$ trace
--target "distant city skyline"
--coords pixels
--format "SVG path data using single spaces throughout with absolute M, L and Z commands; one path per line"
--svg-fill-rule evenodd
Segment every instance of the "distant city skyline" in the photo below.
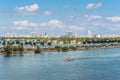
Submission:
M 120 0 L 110 0 L 109 2 L 106 0 L 16 0 L 12 1 L 8 0 L 1 0 L 0 3 L 0 35 L 4 35 L 7 33 L 15 33 L 19 35 L 23 34 L 28 34 L 32 32 L 45 33 L 52 35 L 62 35 L 66 33 L 68 31 L 72 32 L 75 34 L 82 35 L 86 35 L 88 34 L 88 30 L 90 30 L 92 34 L 96 35 L 111 34 L 120 34 L 120 10 L 119 6 Z
M 88 29 L 88 34 L 86 35 L 82 35 L 76 34 L 72 32 L 69 32 L 69 31 L 65 33 L 64 33 L 61 35 L 56 35 L 56 36 L 52 34 L 43 33 L 37 32 L 32 32 L 28 34 L 23 34 L 11 33 L 7 33 L 4 35 L 0 35 L 0 37 L 24 37 L 37 38 L 49 38 L 53 37 L 60 38 L 60 37 L 65 38 L 73 38 L 86 37 L 90 38 L 94 37 L 103 38 L 116 37 L 120 37 L 120 34 L 105 34 L 101 35 L 99 34 L 95 35 L 97 34 L 91 34 L 93 33 L 89 30 Z

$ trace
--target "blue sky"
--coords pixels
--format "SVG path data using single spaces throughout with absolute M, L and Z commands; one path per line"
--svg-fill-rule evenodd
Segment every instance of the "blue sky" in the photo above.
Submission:
M 27 34 L 33 32 L 37 32 L 50 34 L 57 35 L 65 34 L 67 31 L 71 31 L 76 34 L 83 35 L 87 35 L 87 31 L 90 30 L 91 30 L 92 34 L 96 35 L 99 34 L 120 34 L 119 32 L 120 28 L 120 4 L 119 6 L 120 0 L 96 0 L 12 0 L 10 3 L 10 0 L 0 0 L 0 34 L 3 34 L 11 32 L 19 34 Z

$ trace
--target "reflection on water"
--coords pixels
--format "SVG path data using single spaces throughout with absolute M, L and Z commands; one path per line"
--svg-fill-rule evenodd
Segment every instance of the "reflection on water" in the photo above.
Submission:
M 119 80 L 120 78 L 120 49 L 118 48 L 114 49 L 110 49 L 96 50 L 88 50 L 78 51 L 62 52 L 50 52 L 43 54 L 36 54 L 38 55 L 32 54 L 26 54 L 23 56 L 14 56 L 8 57 L 0 56 L 0 80 Z M 65 56 L 70 56 L 75 59 L 73 60 L 75 61 L 64 61 L 64 57 L 67 57 Z

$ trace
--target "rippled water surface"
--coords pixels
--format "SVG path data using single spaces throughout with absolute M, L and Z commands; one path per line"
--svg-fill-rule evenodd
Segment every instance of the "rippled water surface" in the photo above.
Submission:
M 110 49 L 96 50 L 89 50 L 64 52 L 51 52 L 43 54 L 27 54 L 23 56 L 14 56 L 8 57 L 0 56 L 0 80 L 120 80 L 120 49 L 118 48 L 114 49 Z M 64 61 L 64 57 L 67 57 L 65 56 L 70 56 L 75 59 L 72 61 Z

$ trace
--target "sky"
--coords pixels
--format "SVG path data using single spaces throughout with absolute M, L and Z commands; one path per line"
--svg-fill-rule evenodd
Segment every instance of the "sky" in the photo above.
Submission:
M 101 34 L 99 35 L 108 34 L 120 34 L 120 4 L 119 6 L 120 0 L 0 0 L 0 35 L 3 35 L 7 33 L 27 34 L 28 34 L 32 32 L 46 33 L 49 35 L 62 35 L 69 31 L 79 35 L 87 35 L 89 29 L 91 31 L 93 35 L 96 35 Z

